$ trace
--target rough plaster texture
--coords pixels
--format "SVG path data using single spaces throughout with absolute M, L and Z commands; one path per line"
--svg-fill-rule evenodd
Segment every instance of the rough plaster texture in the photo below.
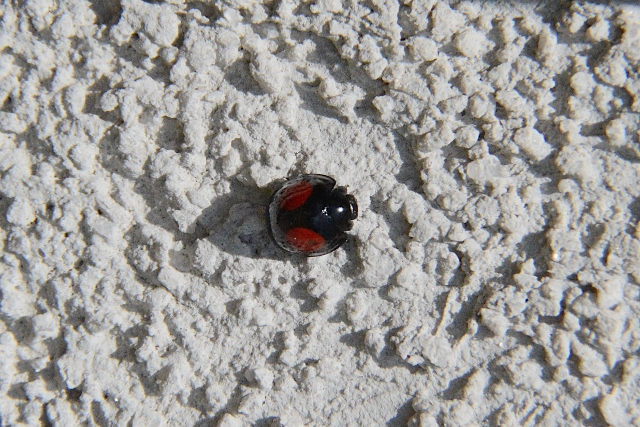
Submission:
M 6 0 L 0 6 L 0 420 L 2 426 L 466 426 L 640 425 L 640 119 L 640 8 L 625 3 L 438 1 L 434 0 L 196 1 Z M 329 255 L 309 260 L 283 253 L 268 239 L 264 215 L 265 204 L 279 179 L 300 173 L 331 174 L 357 197 L 361 214 L 346 246 Z

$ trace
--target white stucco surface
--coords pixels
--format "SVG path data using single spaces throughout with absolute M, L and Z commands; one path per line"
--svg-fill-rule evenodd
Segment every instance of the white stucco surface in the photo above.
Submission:
M 0 3 L 0 426 L 481 426 L 640 426 L 640 9 L 631 3 L 386 0 L 253 1 L 29 0 Z M 282 252 L 269 238 L 264 213 L 270 194 L 283 178 L 303 173 L 327 173 L 357 197 L 360 213 L 346 245 L 329 255 L 307 259 Z

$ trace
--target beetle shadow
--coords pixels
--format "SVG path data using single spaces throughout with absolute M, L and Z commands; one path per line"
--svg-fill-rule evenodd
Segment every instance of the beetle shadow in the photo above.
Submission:
M 268 225 L 267 210 L 273 193 L 284 180 L 276 180 L 268 185 L 266 191 L 262 189 L 245 187 L 224 195 L 216 197 L 209 207 L 205 208 L 196 220 L 196 227 L 201 230 L 200 235 L 207 239 L 221 251 L 231 255 L 257 259 L 269 259 L 283 261 L 305 260 L 305 256 L 288 253 L 276 245 L 271 236 Z
M 231 255 L 257 259 L 287 260 L 287 255 L 273 241 L 269 233 L 268 228 L 266 211 L 269 198 L 265 197 L 241 199 L 231 193 L 214 199 L 209 207 L 205 208 L 201 214 L 196 220 L 197 226 L 204 229 L 203 238 L 207 239 L 221 251 Z

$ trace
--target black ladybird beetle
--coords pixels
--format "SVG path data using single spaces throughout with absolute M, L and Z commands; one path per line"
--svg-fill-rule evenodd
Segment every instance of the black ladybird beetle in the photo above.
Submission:
M 347 188 L 340 186 L 336 186 L 336 181 L 329 176 L 316 174 L 307 174 L 288 180 L 272 195 L 268 210 L 268 221 L 272 237 L 278 246 L 287 251 L 308 256 L 319 256 L 332 252 L 346 242 L 347 238 L 346 231 L 350 230 L 353 225 L 352 221 L 358 217 L 358 207 L 355 197 L 347 193 Z

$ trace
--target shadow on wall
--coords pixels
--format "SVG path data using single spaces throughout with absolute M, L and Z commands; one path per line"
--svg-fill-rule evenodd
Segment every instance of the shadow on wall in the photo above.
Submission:
M 240 200 L 237 196 L 232 193 L 215 198 L 210 207 L 206 208 L 196 220 L 197 224 L 208 231 L 207 239 L 222 251 L 235 256 L 241 256 L 255 259 L 262 258 L 284 260 L 288 257 L 287 253 L 278 248 L 269 235 L 266 214 L 269 197 L 255 199 L 249 202 Z
M 122 13 L 122 7 L 120 1 L 89 0 L 91 8 L 96 15 L 96 24 L 109 26 L 114 25 L 118 22 Z

